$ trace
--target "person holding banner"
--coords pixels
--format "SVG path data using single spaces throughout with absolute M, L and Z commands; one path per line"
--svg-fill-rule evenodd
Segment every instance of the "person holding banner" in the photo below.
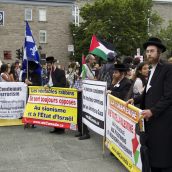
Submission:
M 51 71 L 50 73 L 49 82 L 45 85 L 44 86 L 45 90 L 46 89 L 49 87 L 65 87 L 66 83 L 66 81 L 65 72 L 62 70 L 56 67 L 55 63 L 57 60 L 53 58 L 55 57 L 51 56 L 49 57 L 47 57 L 46 60 L 47 66 L 50 71 Z M 50 131 L 50 133 L 63 134 L 65 131 L 66 130 L 62 128 L 58 128 L 54 127 L 54 130 Z
M 22 82 L 23 82 L 29 86 L 41 86 L 42 82 L 41 79 L 41 75 L 39 73 L 35 73 L 35 70 L 37 70 L 39 66 L 36 62 L 32 61 L 28 61 L 28 77 L 27 79 L 27 74 L 26 72 L 23 76 Z M 36 128 L 37 127 L 33 124 L 32 123 L 32 128 Z M 29 125 L 26 125 L 26 129 L 28 126 Z
M 116 97 L 120 99 L 124 100 L 125 95 L 126 95 L 130 88 L 132 84 L 132 83 L 129 79 L 125 77 L 125 74 L 127 70 L 126 66 L 123 64 L 115 64 L 114 67 L 115 70 L 114 70 L 112 83 L 110 89 L 111 90 L 107 90 L 106 94 L 111 94 Z M 111 152 L 109 153 L 113 156 L 114 154 Z
M 159 38 L 151 37 L 148 41 L 143 44 L 143 47 L 146 51 L 147 61 L 149 65 L 153 65 L 148 79 L 148 82 L 144 90 L 143 94 L 127 101 L 126 106 L 130 103 L 139 104 L 140 102 L 140 108 L 143 110 L 141 114 L 144 115 L 143 118 L 148 120 L 145 121 L 145 131 L 148 137 L 146 144 L 148 149 L 149 158 L 149 162 L 151 167 L 151 172 L 172 172 L 172 78 L 171 80 L 172 74 L 172 64 L 163 63 L 159 56 L 166 51 L 166 47 L 162 43 Z
M 22 82 L 26 82 L 25 83 L 29 85 L 27 86 L 41 86 L 42 83 L 41 76 L 39 73 L 35 73 L 35 70 L 39 68 L 37 67 L 39 67 L 37 63 L 33 61 L 28 61 L 28 70 L 29 68 L 28 73 L 28 77 L 27 79 L 27 74 L 26 72 L 23 76 Z
M 81 78 L 77 78 L 77 80 L 75 84 L 75 87 L 78 91 L 78 130 L 80 132 L 76 135 L 75 136 L 75 137 L 79 137 L 79 141 L 80 140 L 90 139 L 90 136 L 89 131 L 86 125 L 83 122 L 83 136 L 82 133 L 82 85 L 80 84 L 81 80 Z M 95 62 L 95 57 L 93 55 L 89 54 L 86 57 L 85 62 L 86 60 L 85 70 L 82 71 L 81 76 L 85 72 L 85 78 L 82 79 L 95 80 L 96 80 L 94 75 L 91 69 L 92 66 Z
M 132 83 L 129 79 L 125 77 L 125 72 L 127 69 L 124 64 L 115 64 L 114 66 L 114 70 L 112 83 L 110 89 L 111 90 L 107 90 L 106 94 L 111 94 L 116 97 L 120 99 L 124 100 L 125 95 L 126 95 L 130 88 L 132 84 Z

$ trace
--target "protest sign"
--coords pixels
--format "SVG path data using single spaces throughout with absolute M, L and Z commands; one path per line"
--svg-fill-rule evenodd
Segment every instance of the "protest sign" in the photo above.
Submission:
M 105 115 L 106 97 L 106 87 L 107 83 L 106 82 L 94 81 L 88 80 L 84 80 L 83 83 L 83 89 L 82 87 L 83 93 L 83 113 L 82 120 L 84 124 L 85 124 L 91 129 L 97 133 L 103 136 L 104 136 L 104 130 L 105 126 L 104 123 Z
M 106 145 L 110 150 L 124 165 L 130 172 L 141 172 L 142 170 L 142 166 L 140 152 L 140 148 L 139 137 L 136 133 L 135 128 L 135 126 L 138 121 L 139 117 L 141 113 L 141 110 L 131 105 L 128 107 L 125 106 L 125 102 L 111 95 L 107 95 L 107 102 L 106 123 Z
M 20 118 L 24 114 L 26 103 L 26 97 L 27 85 L 21 82 L 1 82 L 0 85 L 0 119 L 13 119 Z
M 136 56 L 135 57 L 135 58 L 139 58 L 141 63 L 142 61 L 143 63 L 143 56 L 138 55 Z
M 49 89 L 45 89 L 42 87 L 36 87 L 30 86 L 29 89 L 29 96 L 22 122 L 25 123 L 35 124 L 40 125 L 54 127 L 76 130 L 77 130 L 77 91 L 74 89 L 52 87 Z

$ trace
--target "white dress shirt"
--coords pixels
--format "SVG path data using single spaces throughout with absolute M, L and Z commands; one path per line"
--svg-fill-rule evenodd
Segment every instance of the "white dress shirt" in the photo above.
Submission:
M 151 87 L 150 83 L 154 73 L 157 66 L 157 64 L 154 66 L 153 66 L 151 70 L 149 71 L 151 71 L 147 85 L 146 90 L 146 94 L 148 91 L 150 87 L 151 89 Z

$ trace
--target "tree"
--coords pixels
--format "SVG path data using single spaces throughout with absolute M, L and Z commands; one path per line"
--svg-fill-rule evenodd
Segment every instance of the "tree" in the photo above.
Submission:
M 161 28 L 161 29 L 158 33 L 158 30 L 155 34 L 154 32 L 154 36 L 160 38 L 165 46 L 166 46 L 166 53 L 165 51 L 166 57 L 167 59 L 171 57 L 172 57 L 172 20 L 169 21 L 169 26 L 166 28 Z
M 82 53 L 88 54 L 92 36 L 93 36 L 93 33 L 102 39 L 108 42 L 115 44 L 118 55 L 117 58 L 123 55 L 127 55 L 134 56 L 138 47 L 138 36 L 140 36 L 141 44 L 147 40 L 149 36 L 148 33 L 148 24 L 147 20 L 153 16 L 151 10 L 153 5 L 152 0 L 102 0 L 100 1 L 95 1 L 93 5 L 87 4 L 80 9 L 80 16 L 83 18 L 84 22 L 80 23 L 80 26 L 78 27 L 71 23 L 70 24 L 71 34 L 75 34 L 76 59 L 80 61 Z M 152 23 L 156 25 L 160 23 L 156 19 L 154 23 Z M 72 54 L 69 56 L 72 58 Z M 161 18 L 156 15 L 156 17 Z

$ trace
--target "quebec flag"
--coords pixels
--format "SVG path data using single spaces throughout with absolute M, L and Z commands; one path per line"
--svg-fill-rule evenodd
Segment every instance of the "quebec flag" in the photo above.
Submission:
M 39 62 L 40 62 L 39 60 L 39 56 L 37 48 L 31 32 L 28 22 L 26 20 L 26 25 L 25 40 L 24 53 L 23 60 L 23 64 L 22 71 L 24 71 L 20 73 L 22 73 L 21 75 L 25 74 L 26 72 L 27 74 L 27 59 L 28 57 L 28 61 L 35 61 L 39 66 L 40 67 L 36 70 L 34 71 L 37 73 L 41 74 L 41 68 Z

